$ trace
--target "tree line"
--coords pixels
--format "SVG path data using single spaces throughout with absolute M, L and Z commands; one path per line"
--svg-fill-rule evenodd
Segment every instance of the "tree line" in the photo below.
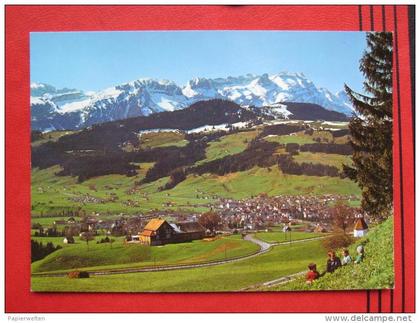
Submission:
M 31 240 L 31 262 L 33 262 L 44 258 L 48 255 L 57 250 L 61 249 L 62 247 L 58 245 L 54 246 L 52 242 L 48 242 L 45 246 L 42 242 L 34 241 L 36 240 Z
M 338 168 L 334 166 L 332 166 L 316 163 L 298 163 L 294 161 L 290 154 L 286 155 L 280 155 L 278 158 L 278 165 L 282 172 L 286 174 L 300 175 L 317 176 L 326 176 L 335 177 L 342 176 Z
M 189 169 L 189 173 L 201 174 L 208 173 L 223 175 L 229 173 L 248 170 L 256 166 L 261 167 L 267 167 L 275 165 L 277 162 L 277 156 L 273 155 L 279 145 L 278 143 L 254 140 L 250 142 L 246 150 L 240 153 L 234 155 L 230 155 L 194 167 Z
M 353 152 L 351 145 L 347 144 L 324 143 L 312 143 L 310 144 L 306 144 L 300 145 L 299 150 L 303 152 L 321 153 L 334 154 L 347 155 L 351 155 Z

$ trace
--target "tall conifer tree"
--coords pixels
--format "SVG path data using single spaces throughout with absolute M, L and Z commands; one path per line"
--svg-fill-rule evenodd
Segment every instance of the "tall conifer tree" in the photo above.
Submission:
M 353 148 L 353 166 L 345 166 L 344 171 L 348 177 L 357 182 L 362 191 L 362 208 L 370 214 L 371 218 L 380 222 L 392 214 L 393 196 L 392 127 L 393 123 L 392 106 L 392 62 L 393 57 L 392 38 L 392 33 L 378 32 L 367 33 L 367 48 L 360 62 L 360 71 L 365 75 L 364 88 L 366 95 L 354 91 L 345 84 L 345 90 L 357 113 L 353 117 L 349 124 L 351 137 L 350 141 Z

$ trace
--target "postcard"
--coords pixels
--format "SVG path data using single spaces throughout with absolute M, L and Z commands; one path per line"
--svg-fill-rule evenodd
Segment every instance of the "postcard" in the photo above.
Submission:
M 393 34 L 389 32 L 251 31 L 194 31 L 31 32 L 30 37 L 31 183 L 31 268 L 31 291 L 38 292 L 176 292 L 288 291 L 390 289 L 394 287 L 393 116 Z

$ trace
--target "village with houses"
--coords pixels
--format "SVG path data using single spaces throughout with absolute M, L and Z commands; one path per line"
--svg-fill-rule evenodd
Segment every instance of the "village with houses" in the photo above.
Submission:
M 327 194 L 321 196 L 301 195 L 268 196 L 264 193 L 250 198 L 236 199 L 218 197 L 206 213 L 193 213 L 162 211 L 148 214 L 128 215 L 120 214 L 111 219 L 98 212 L 89 215 L 54 218 L 42 225 L 33 218 L 32 239 L 50 248 L 50 254 L 33 263 L 33 279 L 42 281 L 51 276 L 75 278 L 81 278 L 114 275 L 136 275 L 147 278 L 148 273 L 163 273 L 169 270 L 176 270 L 182 273 L 195 268 L 205 268 L 222 270 L 223 266 L 230 266 L 228 271 L 223 273 L 231 276 L 236 270 L 235 263 L 254 261 L 256 267 L 246 267 L 250 275 L 261 266 L 276 275 L 276 266 L 270 265 L 272 261 L 278 261 L 284 252 L 290 256 L 287 262 L 293 264 L 296 255 L 288 252 L 302 252 L 307 248 L 310 253 L 306 257 L 307 261 L 318 261 L 326 254 L 325 242 L 334 241 L 340 235 L 338 231 L 343 229 L 351 244 L 364 239 L 369 233 L 369 216 L 361 212 L 360 208 L 347 206 L 358 197 Z M 288 281 L 288 276 L 265 285 L 246 283 L 246 290 L 253 290 L 263 288 L 277 288 Z M 70 283 L 65 283 L 62 288 L 69 288 Z M 151 290 L 156 290 L 155 284 L 151 283 Z M 134 287 L 134 290 L 143 290 L 144 287 Z M 344 206 L 340 215 L 336 210 Z M 123 257 L 123 263 L 119 262 L 119 257 Z M 226 285 L 217 287 L 225 290 Z M 339 243 L 337 253 L 342 247 Z M 207 284 L 202 288 L 209 288 Z
M 212 206 L 210 213 L 217 221 L 209 226 L 200 221 L 201 214 L 182 214 L 164 212 L 145 215 L 125 215 L 121 214 L 113 220 L 103 220 L 100 213 L 96 213 L 82 217 L 77 221 L 74 216 L 63 220 L 53 220 L 50 224 L 43 226 L 36 222 L 36 217 L 32 226 L 34 237 L 63 237 L 62 243 L 70 244 L 75 242 L 75 237 L 88 233 L 94 236 L 103 236 L 110 237 L 114 236 L 123 237 L 126 243 L 138 243 L 151 246 L 192 241 L 218 235 L 243 234 L 259 232 L 271 232 L 273 228 L 280 227 L 282 231 L 289 230 L 295 225 L 300 224 L 298 231 L 321 233 L 333 233 L 335 229 L 334 219 L 331 211 L 332 205 L 338 201 L 350 202 L 358 199 L 356 196 L 341 196 L 330 194 L 322 196 L 280 196 L 270 197 L 263 194 L 256 197 L 240 200 L 221 198 Z M 367 227 L 368 218 L 367 214 L 362 214 L 359 208 L 349 208 L 351 214 L 348 229 L 354 224 L 354 237 L 363 237 L 367 232 Z

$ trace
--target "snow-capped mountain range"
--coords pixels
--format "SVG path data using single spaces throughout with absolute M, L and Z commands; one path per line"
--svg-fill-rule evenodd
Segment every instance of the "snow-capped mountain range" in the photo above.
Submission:
M 57 89 L 50 85 L 42 83 L 31 83 L 31 119 L 32 129 L 43 130 L 79 129 L 94 124 L 139 116 L 146 116 L 158 112 L 179 110 L 187 107 L 195 102 L 217 98 L 230 100 L 242 106 L 272 107 L 277 117 L 288 118 L 290 113 L 281 102 L 296 102 L 317 104 L 329 110 L 351 115 L 353 110 L 343 91 L 333 94 L 328 89 L 318 87 L 301 73 L 294 73 L 285 72 L 271 75 L 266 74 L 260 75 L 248 74 L 244 76 L 211 79 L 201 78 L 194 78 L 182 87 L 171 81 L 150 79 L 141 79 L 112 87 L 98 92 L 87 92 L 75 89 Z

